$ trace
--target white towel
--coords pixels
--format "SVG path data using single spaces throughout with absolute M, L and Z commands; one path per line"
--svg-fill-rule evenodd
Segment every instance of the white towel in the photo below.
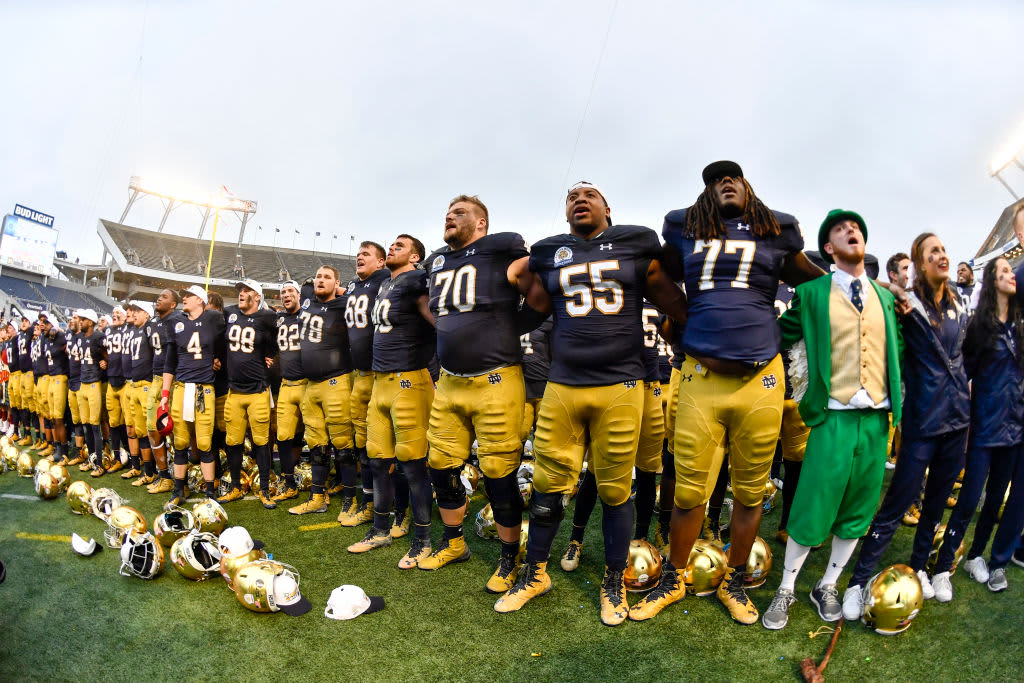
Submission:
M 195 422 L 196 394 L 196 383 L 190 383 L 184 384 L 183 403 L 183 420 L 187 422 Z

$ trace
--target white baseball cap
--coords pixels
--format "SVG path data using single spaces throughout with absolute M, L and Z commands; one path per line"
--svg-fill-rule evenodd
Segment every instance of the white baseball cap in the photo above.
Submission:
M 79 309 L 76 313 L 78 317 L 82 319 L 91 321 L 95 323 L 98 322 L 98 316 L 96 312 L 92 309 Z
M 256 548 L 262 548 L 262 543 L 253 540 L 249 532 L 243 526 L 235 526 L 225 529 L 218 538 L 218 546 L 222 554 L 233 555 L 238 555 L 247 553 Z
M 151 318 L 154 314 L 154 307 L 152 302 L 144 301 L 134 301 L 132 304 L 134 307 L 147 313 Z
M 299 284 L 294 280 L 289 280 L 282 283 L 280 287 L 280 291 L 282 291 L 286 288 L 290 287 L 295 289 L 297 293 L 301 293 L 301 288 Z
M 120 305 L 115 305 L 111 313 L 115 314 L 119 312 L 122 314 L 126 313 L 125 309 Z
M 263 294 L 263 290 L 261 285 L 253 279 L 244 279 L 235 283 L 236 290 L 239 290 L 244 287 L 252 290 L 258 294 L 262 300 Z
M 71 539 L 71 545 L 74 552 L 86 557 L 94 555 L 102 550 L 102 546 L 96 543 L 95 539 L 89 538 L 84 538 L 77 533 L 73 533 Z
M 332 591 L 325 610 L 325 617 L 336 620 L 349 620 L 364 614 L 369 614 L 383 609 L 385 605 L 383 598 L 378 596 L 369 597 L 360 587 L 352 585 L 342 585 Z
M 204 305 L 208 303 L 208 294 L 206 290 L 198 285 L 193 285 L 188 288 L 180 291 L 180 293 L 183 298 L 186 296 L 191 295 L 199 297 L 202 301 Z

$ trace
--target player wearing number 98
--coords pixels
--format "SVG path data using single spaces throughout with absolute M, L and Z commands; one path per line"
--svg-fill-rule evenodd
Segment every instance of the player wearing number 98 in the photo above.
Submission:
M 476 196 L 459 195 L 450 202 L 443 226 L 446 245 L 426 260 L 429 272 L 430 308 L 435 317 L 440 375 L 431 410 L 427 437 L 430 444 L 429 463 L 444 531 L 442 539 L 431 556 L 418 564 L 420 569 L 437 569 L 449 563 L 467 560 L 470 553 L 463 535 L 462 522 L 468 501 L 460 475 L 475 437 L 478 442 L 478 457 L 502 546 L 500 564 L 485 587 L 490 593 L 504 593 L 514 584 L 522 518 L 522 505 L 516 477 L 522 454 L 521 428 L 525 396 L 518 323 L 520 298 L 528 293 L 537 276 L 528 271 L 528 252 L 523 238 L 517 233 L 488 233 L 489 217 L 486 207 Z
M 743 590 L 744 569 L 760 523 L 763 494 L 780 431 L 785 385 L 774 301 L 779 279 L 796 285 L 822 274 L 802 253 L 803 240 L 795 217 L 768 209 L 754 194 L 737 163 L 722 160 L 708 165 L 702 173 L 705 189 L 693 206 L 668 213 L 664 223 L 667 263 L 673 278 L 684 282 L 688 300 L 687 322 L 680 342 L 685 355 L 681 365 L 675 432 L 674 459 L 676 481 L 670 539 L 670 561 L 665 564 L 659 585 L 630 611 L 632 620 L 648 619 L 686 595 L 679 569 L 684 567 L 703 523 L 705 506 L 714 488 L 728 443 L 734 501 L 728 570 L 717 595 L 737 622 L 750 625 L 758 621 L 757 611 Z
M 551 340 L 552 361 L 547 386 L 540 404 L 534 446 L 536 461 L 525 564 L 514 586 L 495 603 L 496 612 L 512 612 L 552 587 L 546 567 L 568 496 L 577 482 L 588 447 L 603 508 L 606 570 L 600 593 L 602 623 L 619 625 L 629 613 L 623 581 L 634 517 L 629 495 L 644 405 L 644 346 L 641 313 L 645 296 L 681 323 L 685 323 L 684 295 L 660 267 L 662 248 L 655 231 L 640 226 L 612 225 L 606 195 L 593 184 L 581 182 L 570 188 L 564 206 L 571 233 L 548 238 L 534 244 L 528 264 L 548 294 L 554 322 Z
M 355 526 L 373 521 L 373 485 L 372 470 L 366 448 L 367 428 L 367 412 L 374 380 L 372 368 L 374 328 L 372 320 L 372 309 L 381 284 L 390 279 L 390 272 L 384 267 L 386 254 L 383 246 L 371 241 L 364 241 L 360 245 L 356 258 L 356 278 L 349 282 L 346 293 L 345 320 L 347 324 L 353 369 L 350 403 L 350 415 L 353 428 L 355 451 L 361 465 L 361 480 L 364 498 L 356 511 L 342 510 L 338 520 L 343 526 Z
M 224 314 L 226 321 L 226 362 L 229 387 L 224 409 L 226 428 L 226 447 L 231 480 L 231 490 L 217 501 L 223 503 L 242 499 L 241 478 L 243 443 L 247 429 L 251 429 L 253 452 L 259 471 L 261 489 L 257 494 L 265 508 L 272 509 L 276 507 L 269 494 L 271 455 L 269 439 L 271 400 L 269 387 L 266 380 L 266 369 L 276 353 L 276 315 L 271 311 L 262 308 L 262 285 L 252 280 L 244 280 L 236 283 L 239 305 L 226 307 Z
M 194 435 L 208 498 L 216 495 L 214 486 L 215 468 L 214 455 L 211 449 L 215 417 L 214 376 L 224 357 L 224 317 L 222 312 L 204 308 L 208 301 L 207 291 L 196 284 L 181 292 L 184 315 L 174 321 L 165 360 L 159 410 L 165 412 L 169 401 L 173 427 L 174 463 L 174 490 L 168 505 L 181 505 L 184 501 L 184 491 L 190 441 Z

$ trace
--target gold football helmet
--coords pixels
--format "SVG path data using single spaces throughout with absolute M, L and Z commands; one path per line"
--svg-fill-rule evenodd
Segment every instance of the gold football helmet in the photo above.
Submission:
M 31 455 L 27 452 L 23 452 L 17 457 L 16 466 L 19 476 L 27 478 L 32 477 L 35 463 Z
M 683 579 L 688 591 L 698 596 L 706 596 L 714 593 L 723 579 L 728 565 L 727 556 L 721 548 L 706 541 L 698 539 L 694 544 L 683 573 Z
M 163 547 L 170 548 L 180 538 L 197 529 L 198 525 L 193 514 L 189 511 L 174 505 L 170 510 L 159 513 L 154 522 L 154 533 L 157 540 Z
M 468 496 L 472 497 L 476 490 L 482 475 L 479 469 L 472 464 L 467 462 L 464 466 L 461 476 L 461 480 L 463 485 L 466 489 Z
M 923 603 L 923 597 L 921 584 L 915 572 L 908 565 L 896 564 L 885 569 L 874 576 L 864 588 L 864 609 L 862 620 L 865 625 L 883 635 L 893 635 L 905 631 L 919 612 Z
M 946 528 L 946 524 L 940 524 L 936 528 L 932 546 L 926 565 L 926 569 L 929 574 L 933 574 L 938 557 L 939 552 L 943 544 Z M 965 553 L 965 546 L 962 539 L 959 548 L 955 551 L 952 564 L 949 571 L 951 575 L 954 574 Z
M 281 492 L 281 480 L 277 474 L 271 470 L 269 476 L 269 481 L 268 485 L 270 498 L 272 498 Z M 249 487 L 252 493 L 257 495 L 261 489 L 261 479 L 258 471 L 255 471 L 251 476 L 249 483 Z
M 40 460 L 35 463 L 33 470 L 33 476 L 38 477 L 42 473 L 48 473 L 52 462 L 45 458 L 41 458 Z
M 185 578 L 196 581 L 201 581 L 218 574 L 221 555 L 217 545 L 217 540 L 214 534 L 194 530 L 173 542 L 170 551 L 170 560 L 173 567 Z
M 771 512 L 774 508 L 778 490 L 776 485 L 770 478 L 766 481 L 763 502 L 763 513 L 766 514 Z
M 303 491 L 307 491 L 311 490 L 312 480 L 312 474 L 311 465 L 307 462 L 301 462 L 294 467 L 294 477 L 298 490 Z
M 58 483 L 59 491 L 62 493 L 66 491 L 71 482 L 70 476 L 66 466 L 59 464 L 53 464 L 50 468 L 50 473 Z
M 144 579 L 152 579 L 161 573 L 165 564 L 164 549 L 150 532 L 140 533 L 133 530 L 128 533 L 124 542 L 121 546 L 120 553 L 122 563 L 119 572 L 122 576 L 134 576 Z
M 197 464 L 189 466 L 186 472 L 186 484 L 191 491 L 204 491 L 204 478 L 202 473 L 201 466 Z
M 224 553 L 221 557 L 219 569 L 221 575 L 225 580 L 230 588 L 234 589 L 234 582 L 235 576 L 240 568 L 250 563 L 267 558 L 267 553 L 261 548 L 253 548 L 246 552 L 238 554 L 232 554 Z
M 247 474 L 251 479 L 252 474 L 258 471 L 257 464 L 253 457 L 247 453 L 242 456 L 242 470 L 243 474 Z
M 90 505 L 91 510 L 94 515 L 103 522 L 107 522 L 114 510 L 125 502 L 117 492 L 110 488 L 100 488 L 94 490 Z
M 225 527 L 228 520 L 228 515 L 222 506 L 215 499 L 206 499 L 205 501 L 195 504 L 192 511 L 201 532 L 208 532 L 218 536 Z
M 623 574 L 623 578 L 626 589 L 633 592 L 650 590 L 657 584 L 662 572 L 662 557 L 656 548 L 646 540 L 634 539 L 630 543 L 626 569 Z
M 9 445 L 3 449 L 3 458 L 6 464 L 6 468 L 11 471 L 15 471 L 17 468 L 17 464 L 19 453 L 18 449 L 11 445 Z
M 101 457 L 102 461 L 102 465 L 105 470 L 110 470 L 119 462 L 119 458 L 111 451 L 105 449 L 103 452 Z
M 525 561 L 529 528 L 529 520 L 523 520 L 521 527 L 519 550 L 517 556 L 517 564 L 521 564 Z
M 517 480 L 519 489 L 524 505 L 528 507 L 532 496 L 534 469 L 534 462 L 523 462 L 518 469 L 517 474 Z
M 113 510 L 107 521 L 108 529 L 103 533 L 108 546 L 114 548 L 122 547 L 129 533 L 145 534 L 148 529 L 146 520 L 138 510 L 130 506 L 122 505 Z
M 83 515 L 92 513 L 90 505 L 93 495 L 93 488 L 85 481 L 79 480 L 70 484 L 67 490 L 66 495 L 71 510 L 74 514 Z
M 35 476 L 34 484 L 37 495 L 44 499 L 49 500 L 55 499 L 60 493 L 59 485 L 57 481 L 49 471 L 44 471 Z
M 491 504 L 487 503 L 484 507 L 479 510 L 475 518 L 475 526 L 477 535 L 481 538 L 486 539 L 498 539 L 497 528 L 493 515 Z
M 773 556 L 770 548 L 763 538 L 756 536 L 747 563 L 744 581 L 748 588 L 756 588 L 764 584 L 772 567 Z
M 280 611 L 279 602 L 291 602 L 299 592 L 300 577 L 297 571 L 289 565 L 268 559 L 254 561 L 240 567 L 235 574 L 233 589 L 239 602 L 249 610 L 263 613 Z

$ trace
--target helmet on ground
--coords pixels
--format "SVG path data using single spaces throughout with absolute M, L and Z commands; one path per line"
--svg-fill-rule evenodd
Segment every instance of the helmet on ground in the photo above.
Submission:
M 107 520 L 108 529 L 103 533 L 109 547 L 117 548 L 122 547 L 129 533 L 134 532 L 140 534 L 147 533 L 147 522 L 140 512 L 131 506 L 122 505 L 114 509 Z
M 37 494 L 42 498 L 48 500 L 55 499 L 60 493 L 60 489 L 58 481 L 48 470 L 37 475 L 34 480 L 35 489 Z
M 251 562 L 268 557 L 261 544 L 254 542 L 248 531 L 244 527 L 236 526 L 225 529 L 221 534 L 218 540 L 218 548 L 221 552 L 220 573 L 229 586 L 233 588 L 234 577 L 239 568 Z
M 199 527 L 200 531 L 213 533 L 215 535 L 219 535 L 221 531 L 225 528 L 228 520 L 228 516 L 225 510 L 216 500 L 209 498 L 193 506 L 193 514 Z
M 185 578 L 198 581 L 207 579 L 218 574 L 221 555 L 217 545 L 217 538 L 213 534 L 194 530 L 172 543 L 170 551 L 170 560 L 175 569 Z
M 905 631 L 919 612 L 923 603 L 922 586 L 915 572 L 908 565 L 896 564 L 885 569 L 874 576 L 864 588 L 864 609 L 862 620 L 865 625 L 883 635 L 893 635 Z
M 71 510 L 74 514 L 83 515 L 91 513 L 90 503 L 93 496 L 93 488 L 85 481 L 79 480 L 70 484 L 67 490 L 66 495 Z
M 199 528 L 191 511 L 175 506 L 169 510 L 159 513 L 154 522 L 153 526 L 156 539 L 164 548 L 169 548 L 180 538 Z
M 635 539 L 630 542 L 627 564 L 623 576 L 624 583 L 627 590 L 632 591 L 648 591 L 656 585 L 662 574 L 662 557 L 656 548 L 646 540 L 640 539 Z
M 70 475 L 65 465 L 61 464 L 53 464 L 50 468 L 50 473 L 54 478 L 57 481 L 60 492 L 65 492 L 70 484 L 71 480 Z
M 262 613 L 284 611 L 295 616 L 309 610 L 309 602 L 299 592 L 300 576 L 294 567 L 272 560 L 264 559 L 251 562 L 239 568 L 235 575 L 233 590 L 239 602 L 249 610 Z
M 724 551 L 717 546 L 703 540 L 697 540 L 694 544 L 683 573 L 683 579 L 688 591 L 698 596 L 705 596 L 714 593 L 723 579 L 728 565 L 727 557 Z
M 204 479 L 200 465 L 192 465 L 187 468 L 186 475 L 186 483 L 189 489 L 193 491 L 204 491 Z
M 113 511 L 124 504 L 124 500 L 117 492 L 110 488 L 100 488 L 94 490 L 90 505 L 93 515 L 102 521 L 107 522 Z
M 123 576 L 134 576 L 144 579 L 152 579 L 162 572 L 165 564 L 164 549 L 150 532 L 140 533 L 132 531 L 128 535 L 121 547 L 120 554 L 122 563 L 119 572 Z
M 294 479 L 298 490 L 303 491 L 307 491 L 311 489 L 312 479 L 312 474 L 311 465 L 307 462 L 302 462 L 294 466 Z
M 28 478 L 33 476 L 34 462 L 32 457 L 28 452 L 23 452 L 17 457 L 16 466 L 19 476 Z
M 486 539 L 498 539 L 497 526 L 493 516 L 493 511 L 489 502 L 484 507 L 479 510 L 475 518 L 475 526 L 477 535 L 481 538 Z

